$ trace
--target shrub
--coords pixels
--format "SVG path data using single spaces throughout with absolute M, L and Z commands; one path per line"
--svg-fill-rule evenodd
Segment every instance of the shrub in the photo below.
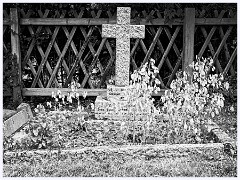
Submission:
M 164 96 L 160 97 L 163 104 L 162 113 L 168 121 L 168 126 L 169 136 L 172 136 L 175 143 L 181 143 L 184 139 L 188 139 L 193 136 L 197 142 L 205 141 L 200 137 L 203 135 L 202 126 L 207 123 L 208 118 L 213 117 L 219 114 L 224 105 L 224 99 L 222 91 L 228 90 L 229 86 L 228 82 L 223 82 L 223 78 L 222 74 L 209 74 L 216 69 L 213 65 L 213 59 L 209 58 L 201 59 L 197 58 L 196 62 L 194 62 L 189 66 L 192 68 L 193 74 L 192 78 L 190 78 L 189 74 L 185 72 L 181 72 L 177 73 L 177 79 L 172 82 L 170 86 L 171 89 L 166 91 Z

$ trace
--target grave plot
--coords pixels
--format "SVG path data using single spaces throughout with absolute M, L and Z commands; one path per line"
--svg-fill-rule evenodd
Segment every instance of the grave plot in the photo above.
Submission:
M 142 120 L 148 118 L 150 111 L 139 110 L 133 106 L 129 106 L 126 93 L 129 82 L 130 47 L 130 38 L 144 38 L 144 26 L 134 26 L 130 25 L 130 8 L 117 8 L 117 25 L 103 25 L 103 37 L 112 37 L 116 38 L 116 85 L 109 85 L 107 88 L 107 96 L 98 96 L 95 102 L 95 115 L 96 119 L 92 118 L 88 115 L 77 112 L 61 112 L 43 113 L 36 117 L 34 124 L 35 128 L 28 130 L 32 130 L 32 136 L 28 136 L 31 140 L 38 145 L 34 148 L 43 150 L 26 150 L 18 151 L 17 153 L 24 156 L 46 155 L 49 152 L 48 147 L 52 143 L 57 143 L 49 153 L 57 154 L 61 153 L 66 154 L 80 154 L 93 152 L 97 155 L 106 152 L 145 156 L 171 157 L 178 156 L 191 156 L 191 154 L 204 154 L 212 158 L 217 159 L 226 152 L 230 151 L 232 155 L 236 152 L 236 145 L 233 139 L 232 139 L 215 124 L 209 120 L 204 126 L 206 134 L 211 134 L 214 138 L 204 144 L 193 142 L 193 139 L 186 143 L 176 144 L 156 140 L 159 132 L 161 137 L 164 137 L 163 131 L 168 132 L 164 124 L 165 119 L 160 116 L 154 116 L 158 121 L 150 127 L 149 139 L 138 134 L 134 134 L 136 127 L 135 123 L 142 127 L 146 126 L 147 121 Z M 7 151 L 3 156 L 8 157 L 17 152 Z M 123 124 L 127 126 L 126 130 L 123 134 Z M 128 122 L 134 120 L 133 125 L 130 126 Z M 128 111 L 135 111 L 129 115 Z M 151 139 L 151 135 L 156 138 Z M 130 129 L 134 132 L 129 133 Z M 134 110 L 130 109 L 134 107 Z

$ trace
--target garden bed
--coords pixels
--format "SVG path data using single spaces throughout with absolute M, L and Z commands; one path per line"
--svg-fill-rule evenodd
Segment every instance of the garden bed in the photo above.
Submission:
M 40 127 L 43 128 L 47 120 L 52 119 L 57 124 L 61 125 L 61 132 L 54 131 L 56 136 L 61 134 L 63 137 L 54 143 L 54 137 L 51 137 L 51 143 L 47 143 L 48 139 L 40 137 L 45 133 L 43 129 L 38 131 L 39 135 L 31 138 L 36 142 L 31 146 L 28 144 L 30 139 L 26 138 L 21 143 L 13 145 L 11 141 L 5 142 L 5 149 L 4 158 L 7 163 L 11 157 L 18 156 L 25 158 L 32 156 L 45 156 L 49 154 L 84 154 L 92 153 L 96 155 L 110 153 L 116 154 L 117 153 L 135 156 L 154 157 L 175 157 L 187 156 L 193 154 L 203 154 L 214 159 L 218 158 L 226 151 L 230 152 L 234 155 L 236 148 L 235 141 L 231 138 L 223 131 L 213 121 L 209 120 L 208 124 L 205 128 L 206 137 L 202 144 L 196 143 L 193 138 L 189 139 L 189 143 L 181 144 L 166 144 L 166 139 L 164 139 L 164 124 L 161 118 L 159 118 L 159 122 L 152 128 L 150 127 L 149 137 L 143 144 L 141 141 L 141 137 L 136 136 L 140 142 L 133 142 L 132 136 L 124 137 L 122 122 L 123 121 L 97 120 L 91 115 L 89 117 L 88 113 L 82 113 L 70 111 L 60 111 L 56 112 L 50 112 L 44 115 L 48 116 L 40 116 L 42 122 L 31 122 L 32 126 L 36 129 Z M 19 132 L 12 137 L 16 142 L 18 138 L 21 139 L 24 135 Z M 27 130 L 27 125 L 22 129 L 22 133 Z M 6 144 L 13 146 L 7 148 Z

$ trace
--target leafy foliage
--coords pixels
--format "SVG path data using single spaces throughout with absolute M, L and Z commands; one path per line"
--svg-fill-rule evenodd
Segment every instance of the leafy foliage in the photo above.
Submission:
M 208 118 L 214 117 L 214 116 L 219 114 L 221 110 L 224 106 L 224 98 L 222 92 L 229 89 L 229 82 L 223 82 L 223 76 L 216 74 L 209 74 L 210 70 L 214 71 L 213 60 L 210 58 L 201 60 L 198 58 L 196 62 L 193 62 L 190 66 L 193 70 L 193 77 L 189 79 L 189 74 L 185 72 L 179 72 L 176 79 L 170 85 L 171 89 L 165 92 L 165 95 L 161 99 L 164 105 L 162 109 L 163 113 L 166 118 L 168 122 L 169 128 L 169 133 L 175 135 L 175 141 L 183 141 L 181 140 L 187 138 L 190 136 L 194 136 L 197 142 L 201 142 L 205 139 L 200 138 L 204 134 L 202 126 L 207 123 Z

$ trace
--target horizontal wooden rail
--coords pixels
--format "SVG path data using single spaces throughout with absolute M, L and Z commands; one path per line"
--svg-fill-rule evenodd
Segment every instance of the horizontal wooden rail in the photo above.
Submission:
M 60 90 L 62 94 L 67 95 L 72 90 L 69 88 L 23 88 L 22 92 L 23 96 L 51 96 L 52 94 L 52 92 L 58 92 L 56 91 Z M 77 92 L 81 95 L 85 92 L 87 92 L 87 96 L 93 96 L 106 95 L 107 93 L 107 89 L 77 89 L 76 92 Z M 161 89 L 157 94 L 153 93 L 152 96 L 159 96 L 163 95 L 166 89 Z
M 116 24 L 116 19 L 102 18 L 95 19 L 93 18 L 21 18 L 19 23 L 21 24 L 19 25 L 63 25 L 61 26 L 70 25 L 93 25 L 112 24 Z M 221 18 L 223 19 L 217 18 L 196 18 L 195 21 L 195 25 L 233 25 L 237 24 L 237 19 L 235 18 Z M 147 19 L 141 19 L 141 20 L 137 22 L 133 19 L 132 18 L 131 23 L 131 24 L 152 25 L 168 25 L 165 21 L 164 19 L 153 19 L 150 21 L 145 20 Z M 183 25 L 183 19 L 179 18 L 175 18 L 172 24 L 173 25 Z M 4 19 L 3 21 L 3 25 L 11 25 L 11 23 L 10 19 Z

